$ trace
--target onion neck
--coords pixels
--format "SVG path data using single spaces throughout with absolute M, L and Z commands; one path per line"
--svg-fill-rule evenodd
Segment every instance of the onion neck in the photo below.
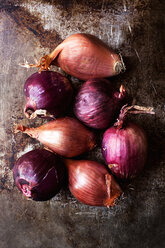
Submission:
M 123 61 L 117 61 L 114 66 L 114 68 L 116 75 L 122 73 L 120 72 L 124 72 L 126 69 L 124 64 Z
M 115 92 L 114 94 L 114 98 L 118 100 L 116 101 L 120 101 L 123 100 L 126 94 L 126 91 L 124 85 L 121 85 L 119 91 L 120 92 Z
M 123 61 L 123 59 L 121 55 L 122 54 L 119 54 L 120 60 L 121 61 L 117 61 L 114 66 L 114 71 L 115 69 L 116 74 L 120 74 L 120 73 L 125 71 L 126 69 L 126 67 Z
M 14 133 L 23 132 L 23 133 L 27 131 L 25 130 L 29 129 L 23 125 L 19 124 L 16 124 L 14 127 Z
M 24 111 L 25 116 L 29 119 L 34 119 L 39 116 L 40 117 L 44 118 L 48 118 L 55 119 L 54 115 L 50 114 L 47 110 L 43 109 L 38 109 L 34 111 L 31 110 L 33 109 L 26 109 L 26 111 Z
M 16 124 L 14 127 L 14 133 L 19 133 L 20 132 L 28 134 L 30 137 L 35 138 L 36 138 L 37 132 L 35 132 L 35 128 L 30 128 L 20 124 Z
M 62 43 L 56 47 L 51 53 L 44 56 L 40 58 L 40 59 L 37 64 L 31 64 L 26 61 L 25 63 L 20 63 L 19 65 L 26 68 L 33 68 L 31 67 L 39 68 L 39 72 L 44 71 L 42 70 L 46 70 L 46 71 L 50 69 L 51 62 L 55 60 L 63 48 L 63 43 Z
M 63 43 L 62 43 L 56 47 L 50 54 L 46 55 L 40 59 L 38 64 L 39 65 L 35 66 L 40 68 L 39 71 L 40 73 L 43 70 L 49 70 L 50 68 L 51 63 L 56 60 L 57 57 L 62 50 L 63 48 Z
M 19 178 L 16 179 L 16 184 L 18 187 L 27 198 L 31 198 L 32 194 L 31 189 L 32 189 L 30 185 L 29 186 L 29 181 L 28 183 L 25 179 Z
M 120 112 L 119 117 L 117 120 L 117 121 L 114 125 L 117 129 L 121 129 L 123 126 L 123 124 L 128 114 L 155 114 L 155 112 L 154 112 L 152 107 L 147 107 L 135 105 L 129 106 L 127 106 L 127 104 L 122 107 Z
M 31 198 L 32 194 L 31 193 L 31 187 L 29 185 L 25 184 L 21 186 L 21 189 L 23 193 L 26 197 Z

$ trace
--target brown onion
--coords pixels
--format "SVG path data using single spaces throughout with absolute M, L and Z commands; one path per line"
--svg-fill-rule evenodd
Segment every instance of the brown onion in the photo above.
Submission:
M 54 64 L 62 68 L 68 74 L 83 80 L 87 80 L 92 78 L 96 78 L 113 76 L 118 74 L 125 69 L 125 67 L 121 57 L 118 55 L 111 49 L 102 41 L 96 37 L 90 34 L 78 33 L 79 34 L 74 34 L 70 36 L 66 39 L 59 45 L 55 48 L 53 52 L 41 58 L 37 65 L 31 64 L 26 63 L 21 66 L 28 67 L 39 67 L 41 72 L 43 70 L 48 70 L 50 65 Z
M 69 117 L 64 117 L 66 118 L 60 118 L 49 122 L 39 127 L 35 128 L 29 128 L 22 125 L 16 125 L 15 129 L 15 133 L 20 131 L 27 134 L 33 138 L 37 139 L 47 147 L 58 154 L 65 157 L 72 157 L 77 156 L 81 154 L 94 148 L 95 144 L 95 137 L 93 133 L 77 120 L 73 118 Z
M 94 161 L 84 160 L 74 160 L 66 159 L 65 162 L 68 172 L 69 184 L 69 188 L 74 197 L 79 201 L 85 204 L 95 206 L 104 206 L 108 207 L 114 205 L 116 198 L 119 197 L 122 192 L 122 190 L 113 177 L 104 166 L 103 164 Z

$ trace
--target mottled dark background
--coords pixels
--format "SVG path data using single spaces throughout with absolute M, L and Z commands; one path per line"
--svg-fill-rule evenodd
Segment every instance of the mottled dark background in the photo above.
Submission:
M 165 0 L 159 0 L 91 0 L 87 1 L 73 0 L 58 1 L 30 0 L 10 1 L 0 0 L 0 248 L 65 248 L 160 248 L 165 247 L 165 232 L 164 217 L 165 199 L 164 192 L 165 185 L 164 181 L 165 167 L 163 152 L 165 147 L 164 138 L 165 82 L 164 71 L 165 59 L 164 55 L 165 49 L 165 31 L 164 18 Z M 29 121 L 24 119 L 23 114 L 24 99 L 23 94 L 23 85 L 27 77 L 35 71 L 19 67 L 18 64 L 26 60 L 33 62 L 56 47 L 64 39 L 75 32 L 87 32 L 95 35 L 103 40 L 117 51 L 122 53 L 128 71 L 112 80 L 117 86 L 124 84 L 130 97 L 130 101 L 134 100 L 138 105 L 153 106 L 156 114 L 133 117 L 147 132 L 149 143 L 149 152 L 147 164 L 140 176 L 130 182 L 123 184 L 125 192 L 114 207 L 110 209 L 86 206 L 76 201 L 69 192 L 67 186 L 55 197 L 51 200 L 43 203 L 27 201 L 14 185 L 11 170 L 16 159 L 26 152 L 40 146 L 38 142 L 22 134 L 14 135 L 12 131 L 14 123 L 22 122 L 32 126 L 38 126 L 43 120 Z M 85 157 L 103 161 L 99 146 L 93 151 Z M 71 78 L 76 88 L 80 83 L 76 78 Z

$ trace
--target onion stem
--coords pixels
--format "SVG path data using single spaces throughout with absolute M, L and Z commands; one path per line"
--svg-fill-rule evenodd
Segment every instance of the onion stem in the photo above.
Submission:
M 115 122 L 114 126 L 115 126 L 120 129 L 121 127 L 122 129 L 123 123 L 125 119 L 128 114 L 155 114 L 154 110 L 153 112 L 153 107 L 147 107 L 135 105 L 129 106 L 127 104 L 122 107 L 120 112 L 119 117 L 117 120 L 117 122 Z
M 38 116 L 49 118 L 55 119 L 56 118 L 47 111 L 47 110 L 42 109 L 38 109 L 36 110 L 32 113 L 28 113 L 30 112 L 28 111 L 25 112 L 25 116 L 29 119 L 34 119 Z

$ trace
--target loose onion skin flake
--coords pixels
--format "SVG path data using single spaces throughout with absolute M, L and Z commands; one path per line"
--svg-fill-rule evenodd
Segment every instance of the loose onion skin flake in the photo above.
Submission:
M 138 125 L 132 122 L 126 121 L 125 118 L 128 112 L 137 114 L 140 113 L 147 113 L 154 114 L 152 108 L 148 108 L 137 106 L 132 106 L 130 107 L 122 108 L 121 113 L 118 120 L 115 125 L 111 127 L 106 130 L 103 136 L 102 145 L 102 153 L 106 163 L 114 175 L 119 178 L 124 179 L 129 179 L 134 177 L 140 173 L 144 166 L 146 161 L 148 144 L 147 145 L 147 140 L 146 135 L 143 129 Z
M 56 117 L 63 116 L 66 112 L 71 102 L 72 98 L 73 90 L 71 84 L 68 79 L 59 73 L 51 71 L 43 71 L 40 73 L 36 72 L 29 77 L 26 81 L 24 87 L 24 94 L 26 98 L 26 104 L 24 109 L 24 113 L 28 119 L 33 119 L 37 116 L 44 117 Z
M 120 187 L 112 175 L 111 175 L 103 164 L 94 161 L 86 160 L 74 160 L 67 159 L 65 162 L 68 172 L 69 188 L 74 197 L 79 201 L 85 204 L 95 206 L 104 206 L 109 207 L 114 205 L 116 199 L 121 195 L 122 191 Z
M 69 117 L 64 117 L 66 118 L 59 118 L 55 120 L 47 122 L 47 123 L 39 127 L 33 128 L 29 128 L 22 125 L 16 125 L 15 128 L 15 133 L 20 132 L 25 133 L 41 142 L 42 143 L 48 148 L 58 154 L 65 157 L 72 157 L 77 156 L 94 148 L 96 143 L 94 133 L 87 128 L 77 120 L 73 118 Z
M 86 80 L 93 78 L 100 78 L 112 76 L 116 75 L 125 70 L 125 67 L 121 57 L 118 55 L 101 40 L 94 36 L 90 34 L 81 33 L 77 33 L 72 35 L 67 38 L 59 45 L 55 48 L 53 52 L 41 58 L 38 64 L 30 64 L 26 63 L 20 65 L 27 68 L 32 67 L 37 67 L 41 69 L 38 71 L 48 70 L 51 64 L 54 64 L 62 68 L 66 73 L 75 77 L 79 79 Z
M 56 155 L 51 152 L 44 149 L 35 149 L 25 154 L 18 159 L 15 164 L 13 168 L 13 175 L 15 183 L 18 188 L 27 198 L 32 199 L 38 201 L 43 201 L 48 200 L 58 193 L 61 188 L 64 181 L 65 175 L 65 167 L 63 161 Z
M 121 85 L 120 90 L 120 92 L 116 91 L 113 86 L 108 80 L 101 78 L 99 79 L 92 79 L 85 82 L 79 90 L 79 91 L 76 97 L 74 105 L 74 110 L 76 117 L 86 125 L 93 128 L 99 129 L 103 129 L 107 128 L 114 119 L 119 113 L 120 109 L 123 104 L 125 96 L 125 89 L 123 85 Z

